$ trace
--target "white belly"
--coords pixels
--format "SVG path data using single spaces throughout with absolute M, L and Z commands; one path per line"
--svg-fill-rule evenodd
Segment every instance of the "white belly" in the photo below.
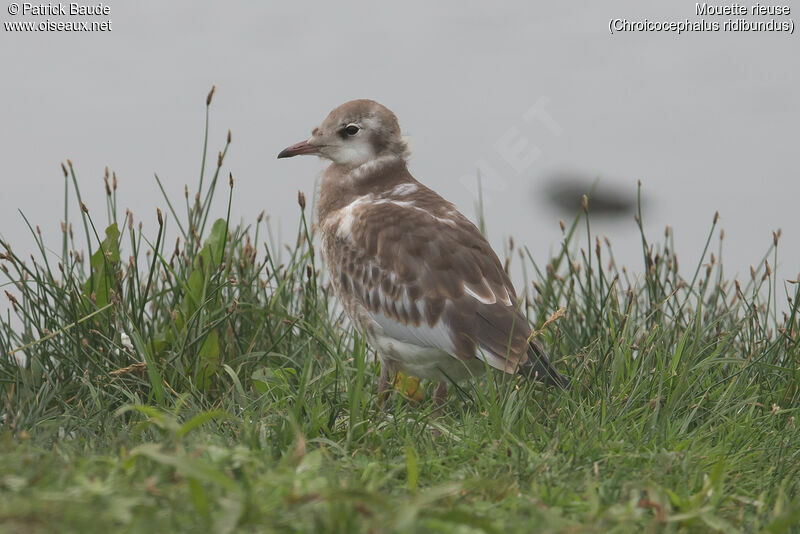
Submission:
M 438 349 L 422 347 L 400 341 L 383 335 L 379 333 L 369 336 L 371 342 L 375 347 L 383 364 L 388 364 L 391 370 L 403 372 L 420 378 L 441 381 L 450 381 L 457 382 L 473 376 L 482 374 L 485 370 L 486 364 L 476 358 L 469 361 L 465 361 Z
M 400 340 L 385 331 L 379 320 L 386 322 L 390 320 L 381 314 L 369 312 L 358 300 L 348 295 L 342 295 L 338 280 L 334 277 L 332 281 L 335 290 L 339 296 L 345 311 L 355 326 L 367 339 L 369 343 L 376 351 L 383 364 L 387 364 L 391 372 L 400 371 L 423 379 L 458 382 L 484 373 L 486 369 L 486 363 L 476 357 L 466 361 L 454 356 L 444 348 L 452 345 L 446 332 L 438 331 L 441 327 L 396 325 L 400 332 L 407 335 L 411 332 L 423 333 L 419 335 L 421 343 L 436 341 L 438 346 L 425 346 L 404 340 Z

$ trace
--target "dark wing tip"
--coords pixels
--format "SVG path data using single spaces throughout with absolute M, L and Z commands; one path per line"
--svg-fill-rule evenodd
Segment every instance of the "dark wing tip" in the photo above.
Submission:
M 528 353 L 529 358 L 520 368 L 520 372 L 531 379 L 540 381 L 551 386 L 556 386 L 563 390 L 571 390 L 570 380 L 555 369 L 551 363 L 544 349 L 535 341 L 531 341 Z

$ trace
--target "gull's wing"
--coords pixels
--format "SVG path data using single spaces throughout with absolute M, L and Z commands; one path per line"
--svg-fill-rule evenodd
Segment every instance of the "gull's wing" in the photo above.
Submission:
M 390 337 L 422 347 L 439 349 L 465 361 L 478 357 L 497 369 L 510 372 L 527 363 L 530 330 L 526 320 L 517 307 L 515 291 L 498 258 L 478 229 L 449 203 L 408 175 L 408 181 L 382 193 L 365 195 L 326 217 L 323 230 L 323 244 L 332 278 L 344 300 L 358 303 Z

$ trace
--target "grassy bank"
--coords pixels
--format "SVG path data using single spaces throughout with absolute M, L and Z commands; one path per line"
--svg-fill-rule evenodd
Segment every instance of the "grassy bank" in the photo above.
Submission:
M 330 292 L 314 243 L 310 206 L 298 197 L 301 218 L 296 241 L 286 248 L 273 243 L 264 217 L 244 226 L 208 216 L 215 201 L 230 208 L 234 181 L 223 169 L 230 137 L 216 157 L 203 147 L 203 170 L 195 189 L 152 210 L 159 232 L 146 236 L 132 216 L 118 208 L 116 176 L 106 176 L 106 206 L 85 206 L 72 162 L 64 163 L 64 224 L 58 254 L 48 249 L 35 223 L 29 225 L 40 255 L 20 258 L 12 244 L 0 242 L 3 287 L 10 302 L 0 329 L 0 532 L 200 532 L 594 532 L 791 531 L 800 525 L 800 434 L 797 410 L 800 373 L 800 285 L 775 276 L 779 234 L 746 281 L 726 278 L 721 258 L 723 238 L 712 219 L 702 263 L 679 268 L 670 233 L 653 241 L 642 232 L 643 267 L 628 270 L 614 264 L 611 245 L 593 237 L 586 210 L 565 226 L 562 252 L 546 260 L 509 244 L 508 261 L 522 264 L 527 277 L 526 313 L 537 329 L 560 308 L 566 312 L 539 333 L 574 386 L 566 393 L 494 373 L 452 391 L 442 417 L 432 415 L 430 384 L 423 383 L 423 399 L 400 387 L 383 412 L 375 402 L 378 367 L 373 353 L 348 325 Z

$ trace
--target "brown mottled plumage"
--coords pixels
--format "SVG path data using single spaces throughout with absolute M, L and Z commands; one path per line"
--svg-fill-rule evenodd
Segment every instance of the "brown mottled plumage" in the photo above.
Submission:
M 406 168 L 407 150 L 395 115 L 385 107 L 371 100 L 354 100 L 334 109 L 309 139 L 286 148 L 278 158 L 311 153 L 333 161 L 323 174 L 318 216 L 323 253 L 334 288 L 350 318 L 377 351 L 382 362 L 380 391 L 386 390 L 389 370 L 401 370 L 417 376 L 441 381 L 436 393 L 437 404 L 445 398 L 447 381 L 457 381 L 484 371 L 486 364 L 509 373 L 519 372 L 566 388 L 567 382 L 551 365 L 539 343 L 530 340 L 531 329 L 518 309 L 516 292 L 494 251 L 475 226 L 450 203 L 415 179 Z

